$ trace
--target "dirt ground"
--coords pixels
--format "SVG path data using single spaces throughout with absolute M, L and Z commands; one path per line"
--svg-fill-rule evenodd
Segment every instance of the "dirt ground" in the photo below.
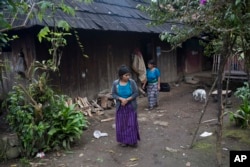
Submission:
M 192 97 L 192 92 L 196 87 L 196 85 L 182 83 L 178 86 L 171 86 L 170 92 L 160 92 L 160 104 L 158 108 L 151 111 L 145 111 L 147 104 L 147 97 L 138 98 L 138 113 L 139 127 L 141 139 L 137 148 L 127 147 L 122 147 L 117 144 L 115 137 L 114 120 L 105 122 L 101 122 L 100 120 L 114 117 L 114 108 L 110 110 L 105 110 L 103 115 L 99 116 L 95 115 L 91 118 L 88 118 L 90 124 L 88 129 L 84 131 L 82 137 L 74 146 L 71 151 L 66 152 L 64 151 L 60 152 L 46 153 L 44 158 L 37 158 L 30 160 L 34 166 L 59 167 L 150 167 L 184 167 L 188 166 L 195 167 L 211 167 L 216 166 L 216 135 L 217 103 L 211 99 L 204 116 L 192 149 L 189 149 L 197 124 L 199 120 L 204 103 L 194 101 Z M 250 150 L 249 131 L 236 129 L 234 123 L 230 122 L 227 114 L 224 119 L 224 135 L 222 144 L 223 160 L 223 166 L 229 167 L 229 150 Z M 232 96 L 228 99 L 232 102 L 232 106 L 225 111 L 234 111 L 239 104 L 239 100 Z M 93 137 L 93 133 L 96 129 L 108 134 L 108 136 L 97 139 Z M 14 166 L 18 166 L 19 160 L 0 163 L 0 167 Z M 207 137 L 199 137 L 204 132 L 212 132 L 212 135 Z

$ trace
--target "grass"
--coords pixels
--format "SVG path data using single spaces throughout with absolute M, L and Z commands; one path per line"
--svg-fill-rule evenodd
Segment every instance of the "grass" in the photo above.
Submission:
M 236 129 L 224 129 L 223 136 L 226 138 L 234 139 L 235 140 L 242 143 L 242 144 L 246 144 L 250 146 L 250 130 L 248 129 L 242 129 L 238 128 Z
M 214 146 L 212 144 L 207 142 L 208 141 L 199 141 L 195 143 L 194 147 L 195 149 L 199 149 L 206 150 L 214 148 Z

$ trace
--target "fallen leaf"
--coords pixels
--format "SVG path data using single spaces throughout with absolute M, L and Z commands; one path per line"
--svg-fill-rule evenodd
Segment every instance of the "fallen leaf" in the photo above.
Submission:
M 112 153 L 116 153 L 112 150 L 107 150 L 107 152 Z
M 137 158 L 130 158 L 130 161 L 137 161 L 139 159 Z
M 178 150 L 176 149 L 171 148 L 167 147 L 166 146 L 166 150 L 170 152 L 178 152 Z

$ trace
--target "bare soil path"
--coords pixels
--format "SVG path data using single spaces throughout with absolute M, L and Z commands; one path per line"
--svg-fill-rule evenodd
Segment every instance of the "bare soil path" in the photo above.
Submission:
M 30 161 L 34 162 L 33 166 L 59 167 L 151 167 L 212 167 L 216 166 L 216 136 L 215 132 L 216 128 L 217 110 L 217 103 L 212 101 L 208 105 L 207 110 L 202 121 L 209 121 L 201 125 L 193 148 L 189 149 L 199 119 L 201 115 L 201 110 L 204 104 L 193 100 L 192 96 L 192 92 L 196 87 L 193 85 L 183 83 L 176 87 L 172 86 L 170 92 L 160 92 L 160 104 L 158 108 L 151 111 L 145 111 L 147 104 L 147 97 L 138 98 L 138 103 L 139 107 L 138 112 L 139 127 L 141 138 L 137 148 L 125 147 L 120 147 L 117 143 L 115 137 L 114 120 L 105 122 L 101 122 L 102 119 L 114 117 L 114 109 L 109 110 L 105 110 L 105 114 L 98 116 L 95 115 L 89 119 L 90 125 L 88 129 L 84 131 L 82 137 L 74 146 L 71 151 L 66 152 L 64 151 L 60 152 L 46 153 L 45 157 L 41 159 L 36 158 Z M 229 150 L 250 150 L 249 131 L 243 131 L 235 128 L 233 123 L 229 122 L 228 115 L 224 119 L 225 123 L 224 128 L 224 134 L 222 146 L 223 156 L 223 166 L 229 167 Z M 93 137 L 94 130 L 99 130 L 102 132 L 108 133 L 108 137 L 101 137 L 97 139 Z M 233 105 L 225 110 L 235 110 L 239 102 L 233 95 L 230 99 Z M 18 166 L 18 160 L 0 164 L 0 167 L 4 167 L 14 165 Z M 212 135 L 204 138 L 199 136 L 204 132 L 212 132 Z

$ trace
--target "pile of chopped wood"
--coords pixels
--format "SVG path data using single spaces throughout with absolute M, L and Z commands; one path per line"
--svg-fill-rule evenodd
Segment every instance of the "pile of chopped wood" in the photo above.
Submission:
M 99 93 L 98 96 L 98 105 L 99 103 L 101 107 L 105 109 L 111 109 L 114 105 L 115 107 L 115 102 L 113 98 L 111 93 L 109 92 L 107 92 L 103 91 Z
M 82 111 L 85 116 L 90 116 L 90 117 L 94 116 L 92 114 L 94 113 L 98 115 L 102 115 L 103 114 L 103 110 L 108 109 L 110 109 L 115 106 L 115 101 L 112 97 L 111 93 L 106 92 L 108 91 L 103 91 L 98 94 L 98 96 L 97 100 L 92 100 L 89 102 L 87 98 L 88 97 L 78 97 L 74 98 L 74 103 L 78 105 L 76 106 L 78 110 Z M 72 105 L 73 103 L 72 99 L 68 99 L 66 103 L 65 101 L 65 105 L 68 106 Z
M 95 100 L 88 101 L 87 97 L 78 97 L 74 99 L 74 103 L 79 104 L 75 107 L 83 112 L 84 115 L 92 117 L 93 115 L 91 114 L 96 113 L 97 115 L 101 115 L 103 114 L 103 110 L 107 109 L 111 109 L 113 107 L 115 102 L 110 93 L 106 94 L 100 93 L 99 95 L 98 93 L 98 98 L 99 99 Z M 69 99 L 66 103 L 68 106 L 72 104 L 72 99 Z
M 75 103 L 78 104 L 78 109 L 82 111 L 84 115 L 92 117 L 93 116 L 92 113 L 95 113 L 99 115 L 103 114 L 103 112 L 101 112 L 105 109 L 103 108 L 99 105 L 98 105 L 96 101 L 92 100 L 90 103 L 86 97 L 78 97 L 76 98 L 75 99 Z

